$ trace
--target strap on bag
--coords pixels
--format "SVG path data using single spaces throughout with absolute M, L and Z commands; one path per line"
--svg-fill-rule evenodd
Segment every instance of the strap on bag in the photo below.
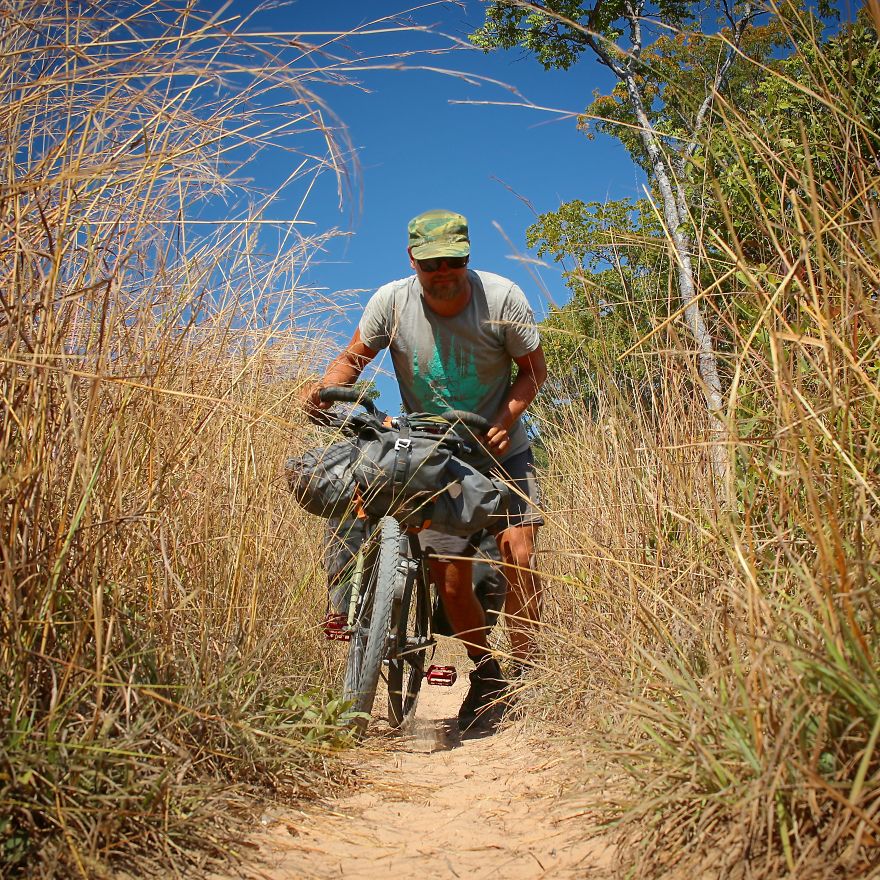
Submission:
M 410 427 L 407 421 L 401 420 L 402 422 L 399 427 L 399 435 L 395 441 L 395 455 L 392 490 L 395 497 L 400 489 L 404 491 L 409 479 L 412 456 L 412 444 Z

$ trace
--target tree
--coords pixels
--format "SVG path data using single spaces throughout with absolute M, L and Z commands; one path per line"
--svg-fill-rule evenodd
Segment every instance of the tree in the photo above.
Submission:
M 863 9 L 852 22 L 843 24 L 831 37 L 821 41 L 821 23 L 806 17 L 799 27 L 792 28 L 789 51 L 774 59 L 765 75 L 757 76 L 719 103 L 719 116 L 724 118 L 705 150 L 705 174 L 715 183 L 716 193 L 707 192 L 703 204 L 704 224 L 719 231 L 728 227 L 728 237 L 750 264 L 784 276 L 796 258 L 800 243 L 786 261 L 779 262 L 778 236 L 757 234 L 754 222 L 755 205 L 759 203 L 767 225 L 781 230 L 791 226 L 792 196 L 810 204 L 824 187 L 840 188 L 852 155 L 861 155 L 871 164 L 880 150 L 880 41 L 867 11 Z M 784 170 L 790 166 L 801 170 L 795 177 Z M 833 105 L 821 97 L 826 95 L 835 95 Z M 846 137 L 839 137 L 841 124 L 847 129 Z
M 598 395 L 618 392 L 630 398 L 643 397 L 651 389 L 652 379 L 642 360 L 631 358 L 621 362 L 619 355 L 638 346 L 639 340 L 653 329 L 657 316 L 667 314 L 663 259 L 665 248 L 664 233 L 648 200 L 586 203 L 577 199 L 541 216 L 527 231 L 527 246 L 537 248 L 539 256 L 551 255 L 555 261 L 574 260 L 574 268 L 564 274 L 573 296 L 565 306 L 553 310 L 541 325 L 550 378 L 558 399 L 579 399 L 592 407 Z
M 545 68 L 569 69 L 584 52 L 590 52 L 617 77 L 618 85 L 610 95 L 597 98 L 589 110 L 604 129 L 618 135 L 647 173 L 657 197 L 674 258 L 678 292 L 684 317 L 697 345 L 699 375 L 714 437 L 712 461 L 715 474 L 723 479 L 728 467 L 722 388 L 714 344 L 699 299 L 694 257 L 694 231 L 689 201 L 695 158 L 716 99 L 742 67 L 741 54 L 755 48 L 766 54 L 778 31 L 753 27 L 758 13 L 752 3 L 730 4 L 722 0 L 714 5 L 723 25 L 716 34 L 705 33 L 701 27 L 706 6 L 677 0 L 663 0 L 651 7 L 643 0 L 541 0 L 497 0 L 487 9 L 485 24 L 471 36 L 475 44 L 485 49 L 522 47 L 535 54 Z M 650 43 L 645 40 L 658 30 L 664 32 Z

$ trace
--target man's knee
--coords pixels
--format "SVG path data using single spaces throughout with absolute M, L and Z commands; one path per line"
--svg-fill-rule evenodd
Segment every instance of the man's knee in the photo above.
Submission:
M 438 589 L 445 600 L 454 602 L 468 592 L 472 592 L 472 565 L 470 561 L 459 560 L 455 561 L 447 561 L 431 560 L 432 577 Z
M 498 535 L 498 545 L 503 561 L 507 564 L 520 569 L 534 569 L 535 546 L 537 531 L 537 526 L 517 526 L 505 530 Z

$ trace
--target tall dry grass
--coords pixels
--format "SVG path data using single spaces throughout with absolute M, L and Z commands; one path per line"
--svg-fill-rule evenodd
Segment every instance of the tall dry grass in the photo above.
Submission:
M 721 877 L 867 877 L 880 871 L 880 356 L 880 208 L 880 138 L 865 115 L 866 66 L 833 66 L 807 26 L 794 20 L 791 35 L 798 52 L 813 59 L 796 90 L 818 116 L 796 120 L 804 138 L 785 138 L 730 106 L 721 106 L 716 136 L 728 143 L 726 175 L 742 183 L 738 214 L 703 232 L 701 262 L 714 324 L 728 341 L 728 427 L 735 466 L 726 485 L 713 485 L 707 454 L 708 425 L 695 400 L 696 369 L 672 322 L 644 341 L 639 356 L 650 358 L 663 392 L 651 407 L 621 397 L 607 384 L 596 415 L 577 405 L 548 407 L 541 415 L 547 454 L 548 527 L 541 561 L 549 583 L 544 688 L 569 719 L 576 711 L 636 786 L 621 789 L 616 807 L 632 820 L 623 853 L 630 876 L 659 877 L 674 869 Z M 816 119 L 821 122 L 822 142 L 808 138 Z
M 246 39 L 239 19 L 208 18 L 189 4 L 34 3 L 20 0 L 0 9 L 0 163 L 0 305 L 2 418 L 0 668 L 0 861 L 3 875 L 96 877 L 138 858 L 136 872 L 191 872 L 214 856 L 232 854 L 226 827 L 247 813 L 242 795 L 258 785 L 306 794 L 323 782 L 323 751 L 339 739 L 338 708 L 325 704 L 322 654 L 313 625 L 320 611 L 313 540 L 280 481 L 280 463 L 297 438 L 294 400 L 321 337 L 294 324 L 329 307 L 302 284 L 302 272 L 322 240 L 296 221 L 270 225 L 261 211 L 280 192 L 300 199 L 318 173 L 344 174 L 339 132 L 310 87 L 323 73 L 318 52 L 302 61 L 283 36 Z M 291 171 L 271 194 L 248 188 L 252 164 L 282 149 Z

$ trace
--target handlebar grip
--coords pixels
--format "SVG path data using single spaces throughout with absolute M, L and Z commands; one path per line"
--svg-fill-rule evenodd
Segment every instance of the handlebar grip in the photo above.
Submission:
M 335 402 L 358 403 L 362 395 L 358 390 L 352 387 L 342 386 L 327 386 L 320 389 L 319 394 L 319 398 L 321 402 Z
M 483 417 L 475 413 L 466 411 L 456 410 L 450 410 L 443 413 L 442 417 L 451 423 L 459 422 L 478 434 L 486 434 L 493 424 Z

